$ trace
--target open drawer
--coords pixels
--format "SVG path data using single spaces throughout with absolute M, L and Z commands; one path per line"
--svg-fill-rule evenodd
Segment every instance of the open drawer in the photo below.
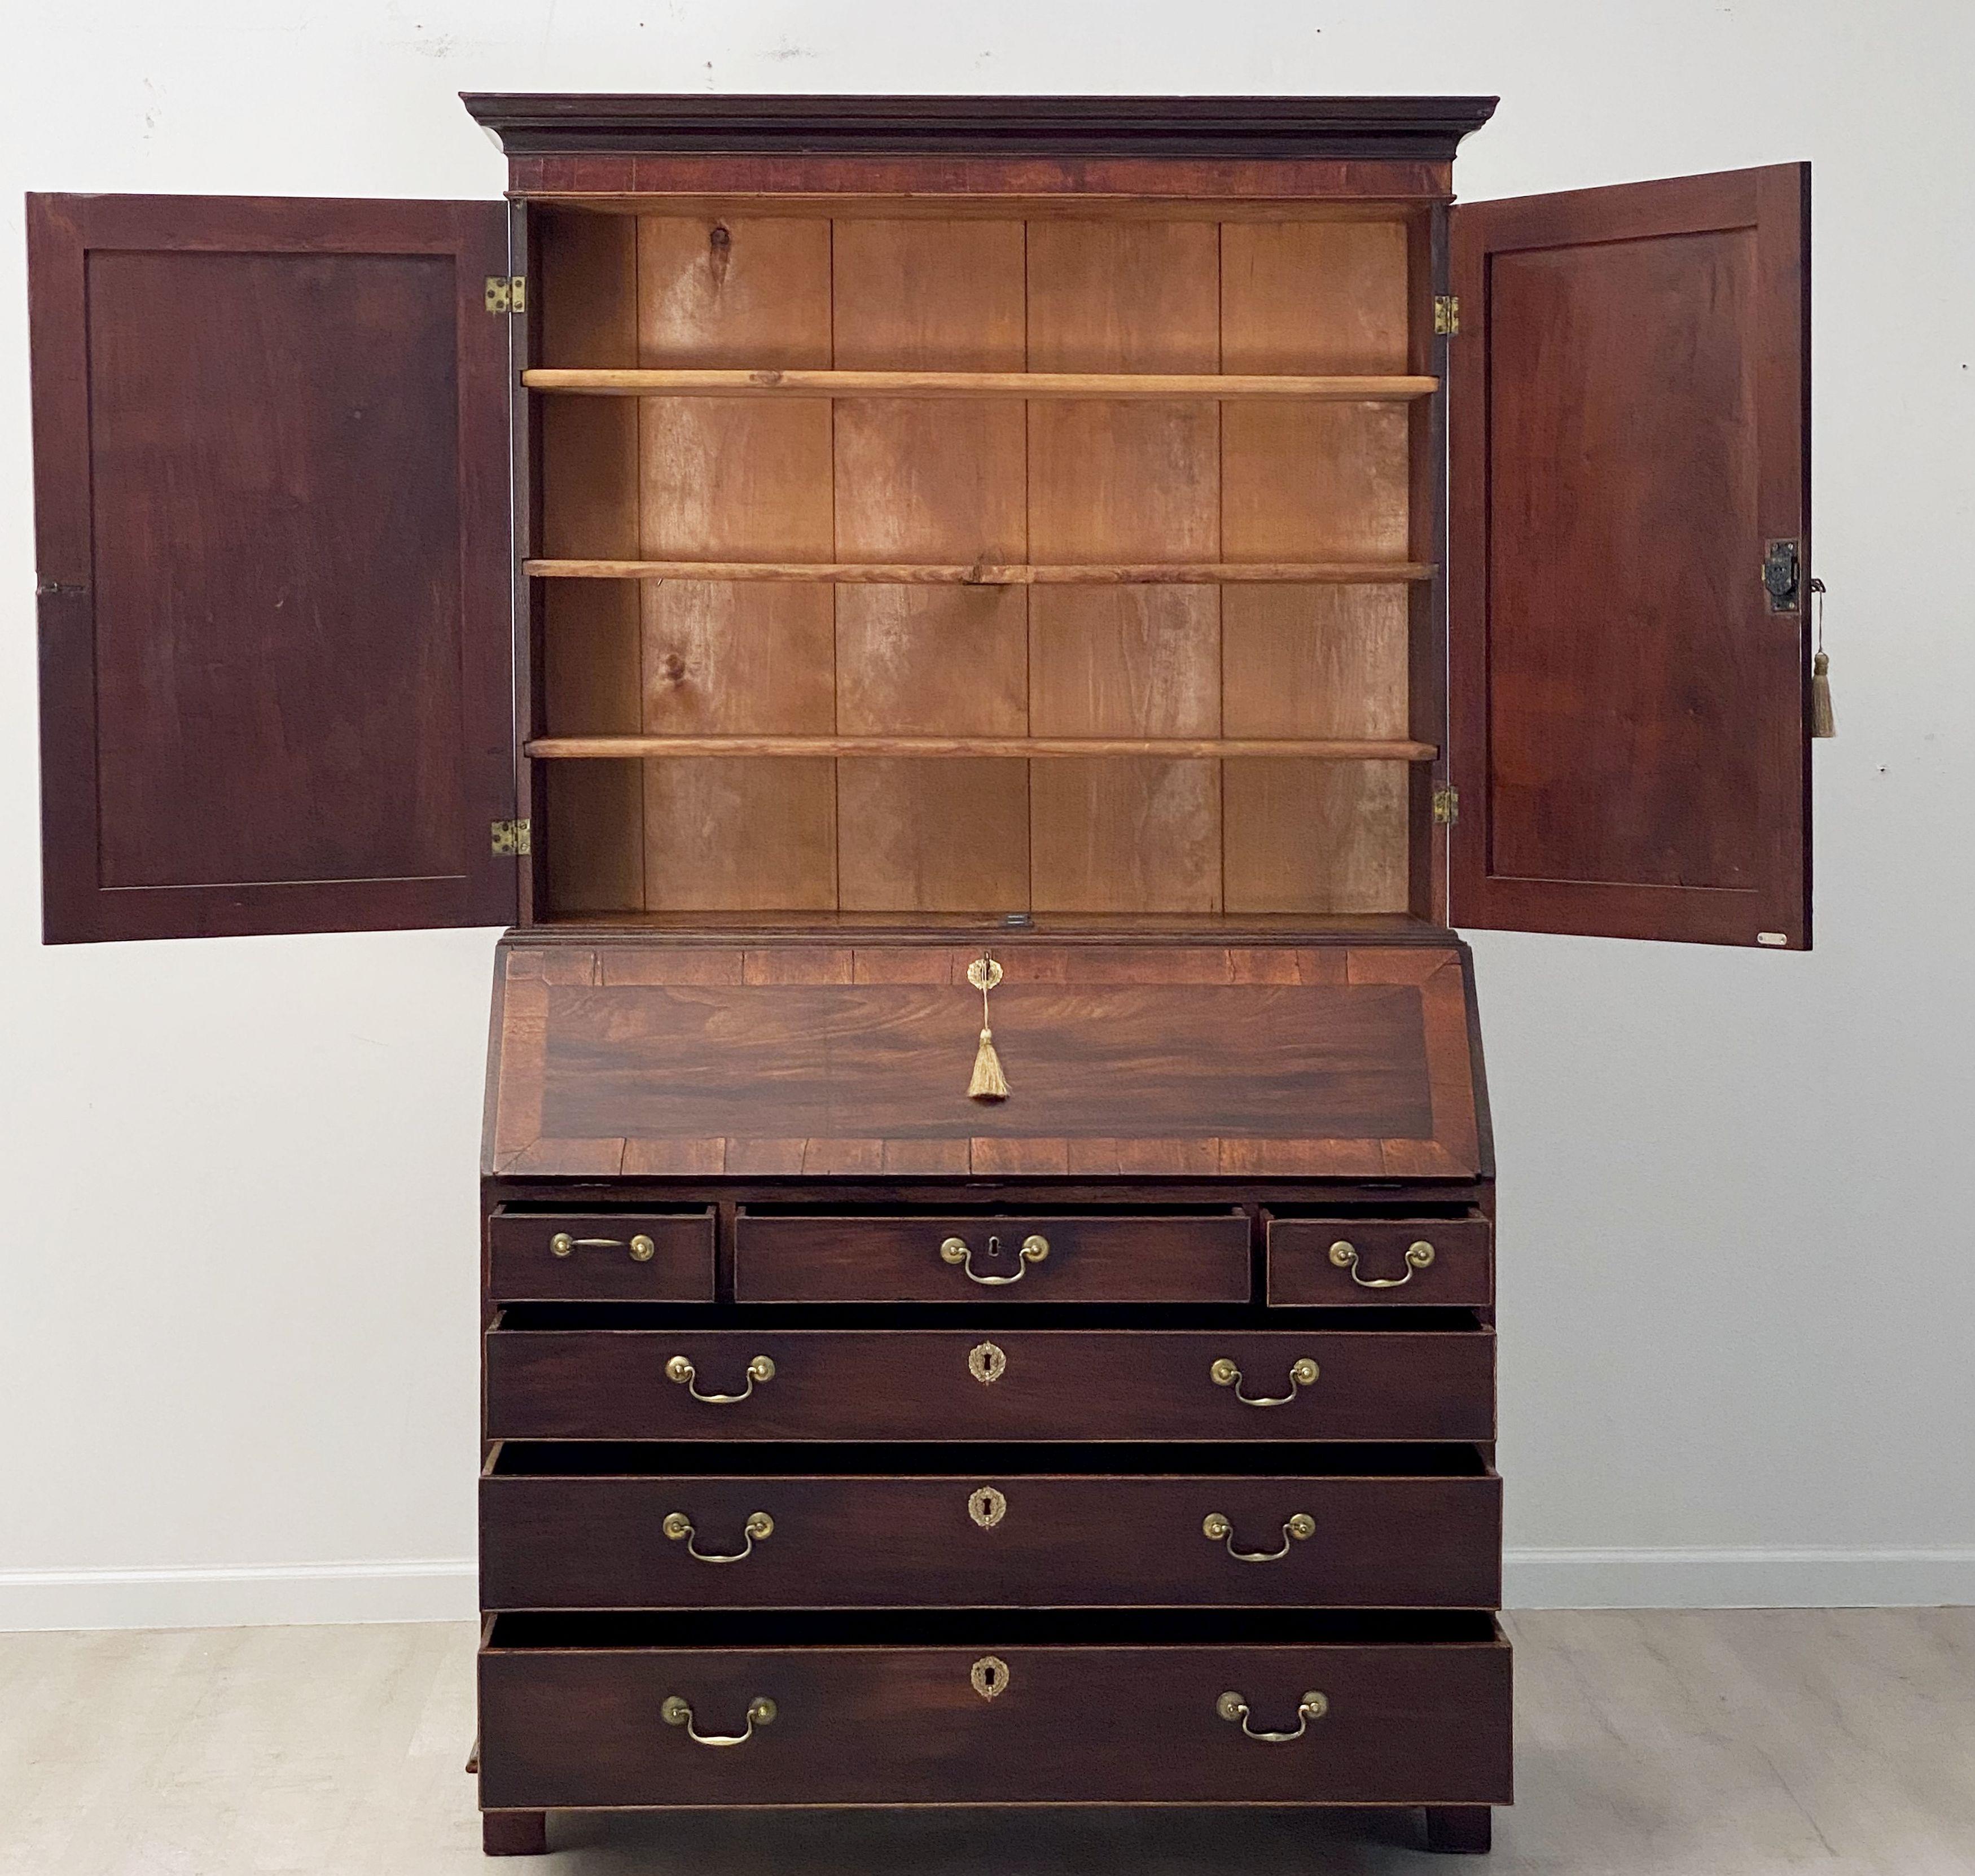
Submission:
M 481 1802 L 486 1809 L 1059 1802 L 1479 1805 L 1511 1798 L 1510 1649 L 1492 1617 L 1170 1614 L 1150 1618 L 1050 1612 L 851 1618 L 501 1615 L 490 1621 L 480 1660 Z

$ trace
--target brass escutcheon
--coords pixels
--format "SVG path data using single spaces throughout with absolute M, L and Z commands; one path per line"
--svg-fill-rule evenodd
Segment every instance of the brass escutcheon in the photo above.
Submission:
M 1415 1272 L 1431 1266 L 1436 1254 L 1434 1247 L 1430 1241 L 1418 1240 L 1410 1245 L 1405 1255 L 1405 1272 L 1397 1278 L 1366 1279 L 1358 1272 L 1359 1252 L 1349 1240 L 1339 1240 L 1329 1247 L 1329 1259 L 1334 1266 L 1349 1272 L 1355 1284 L 1370 1289 L 1382 1289 L 1401 1287 L 1410 1282 Z
M 1003 1350 L 992 1341 L 984 1341 L 970 1350 L 967 1358 L 968 1369 L 975 1379 L 984 1385 L 991 1384 L 1001 1377 L 1007 1368 L 1007 1358 Z
M 1007 1662 L 991 1654 L 974 1660 L 969 1671 L 970 1681 L 975 1692 L 985 1700 L 992 1700 L 1005 1690 L 1011 1674 Z
M 1008 1502 L 1002 1492 L 991 1486 L 984 1486 L 971 1493 L 967 1502 L 968 1513 L 976 1525 L 984 1529 L 991 1529 L 999 1523 L 1006 1513 Z

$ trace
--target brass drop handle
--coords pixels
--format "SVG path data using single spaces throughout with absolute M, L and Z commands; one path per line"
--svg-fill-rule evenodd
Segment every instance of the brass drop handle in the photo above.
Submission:
M 1329 1259 L 1334 1266 L 1349 1272 L 1354 1282 L 1362 1287 L 1377 1290 L 1401 1287 L 1410 1282 L 1415 1272 L 1429 1268 L 1435 1259 L 1435 1248 L 1431 1242 L 1419 1239 L 1409 1246 L 1405 1255 L 1405 1274 L 1395 1278 L 1366 1279 L 1358 1272 L 1359 1252 L 1349 1240 L 1338 1240 L 1329 1246 Z
M 1316 1528 L 1315 1519 L 1306 1512 L 1293 1513 L 1283 1524 L 1282 1547 L 1272 1552 L 1244 1552 L 1235 1549 L 1232 1524 L 1224 1515 L 1212 1512 L 1203 1520 L 1202 1532 L 1210 1541 L 1224 1542 L 1230 1557 L 1245 1563 L 1267 1563 L 1287 1557 L 1294 1542 L 1305 1541 L 1313 1535 Z
M 1328 1713 L 1327 1696 L 1318 1690 L 1305 1691 L 1297 1707 L 1297 1725 L 1293 1731 L 1255 1731 L 1247 1724 L 1251 1710 L 1244 1697 L 1237 1691 L 1223 1692 L 1216 1702 L 1215 1712 L 1223 1720 L 1239 1723 L 1244 1736 L 1254 1741 L 1272 1744 L 1292 1742 L 1303 1737 L 1310 1719 L 1320 1719 Z
M 1233 1389 L 1237 1399 L 1247 1407 L 1262 1408 L 1278 1407 L 1293 1400 L 1300 1388 L 1313 1384 L 1319 1377 L 1319 1366 L 1313 1358 L 1302 1358 L 1293 1361 L 1289 1370 L 1290 1393 L 1279 1397 L 1250 1397 L 1241 1392 L 1242 1372 L 1231 1360 L 1224 1358 L 1215 1360 L 1210 1367 L 1210 1378 L 1215 1385 Z
M 744 1525 L 744 1545 L 739 1551 L 726 1553 L 701 1552 L 695 1545 L 695 1527 L 686 1513 L 676 1510 L 666 1514 L 661 1527 L 665 1536 L 672 1541 L 685 1541 L 688 1555 L 703 1563 L 718 1565 L 742 1561 L 751 1555 L 757 1540 L 765 1540 L 774 1534 L 774 1525 L 771 1516 L 759 1510 L 749 1514 Z
M 731 1394 L 702 1393 L 695 1384 L 696 1371 L 693 1363 L 683 1354 L 674 1354 L 666 1361 L 664 1371 L 669 1381 L 685 1386 L 693 1399 L 707 1404 L 723 1405 L 739 1402 L 749 1397 L 757 1382 L 764 1384 L 774 1378 L 777 1370 L 773 1360 L 764 1355 L 757 1355 L 749 1361 L 745 1369 L 746 1384 L 740 1392 Z
M 632 1261 L 642 1262 L 652 1260 L 656 1247 L 652 1237 L 641 1233 L 631 1237 L 627 1247 L 624 1240 L 602 1237 L 576 1237 L 564 1231 L 554 1233 L 549 1242 L 552 1255 L 558 1258 L 568 1258 L 577 1249 L 591 1248 L 615 1249 L 628 1248 Z
M 943 1262 L 962 1267 L 969 1280 L 984 1285 L 1001 1285 L 1020 1282 L 1027 1273 L 1029 1265 L 1047 1259 L 1050 1249 L 1047 1239 L 1038 1233 L 1025 1237 L 1020 1248 L 1017 1270 L 1011 1275 L 976 1273 L 971 1268 L 971 1249 L 964 1240 L 957 1236 L 948 1236 L 940 1244 L 938 1254 Z M 999 1252 L 1000 1236 L 991 1235 L 987 1241 L 990 1256 Z
M 745 1710 L 745 1730 L 736 1735 L 702 1734 L 695 1729 L 692 1706 L 682 1697 L 674 1694 L 665 1698 L 661 1707 L 661 1717 L 668 1726 L 683 1726 L 689 1739 L 702 1746 L 728 1747 L 741 1745 L 751 1738 L 757 1727 L 766 1727 L 777 1717 L 776 1703 L 764 1696 L 751 1699 Z

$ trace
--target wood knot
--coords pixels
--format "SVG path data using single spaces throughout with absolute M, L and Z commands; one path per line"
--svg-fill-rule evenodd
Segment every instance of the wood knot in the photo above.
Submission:
M 684 681 L 687 668 L 685 660 L 676 651 L 667 653 L 659 663 L 659 673 L 665 683 L 675 685 Z

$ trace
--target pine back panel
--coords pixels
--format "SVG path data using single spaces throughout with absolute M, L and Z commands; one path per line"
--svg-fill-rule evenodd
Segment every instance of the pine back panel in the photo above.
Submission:
M 542 553 L 558 557 L 970 562 L 1406 559 L 1411 470 L 1408 410 L 1397 404 L 921 399 L 542 398 Z M 1404 372 L 1409 358 L 1409 231 L 1402 218 L 1214 219 L 1214 209 L 1122 215 L 724 215 L 715 204 L 690 215 L 541 211 L 537 293 L 544 365 L 1112 371 Z M 1042 760 L 752 757 L 546 764 L 550 911 L 1176 913 L 1404 912 L 1408 906 L 1408 775 L 1402 763 L 1122 757 Z M 562 580 L 547 582 L 542 686 L 548 733 L 1392 737 L 1408 730 L 1408 590 L 1399 585 L 912 586 Z

